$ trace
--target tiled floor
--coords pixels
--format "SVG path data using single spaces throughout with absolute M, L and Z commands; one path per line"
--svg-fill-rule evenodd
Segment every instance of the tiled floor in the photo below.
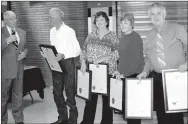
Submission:
M 24 97 L 24 115 L 25 123 L 28 124 L 33 124 L 31 123 L 40 124 L 38 123 L 48 124 L 54 121 L 56 121 L 58 115 L 57 113 L 55 104 L 53 98 L 52 92 L 52 88 L 46 88 L 44 92 L 45 92 L 45 97 L 43 100 L 39 97 L 37 92 L 35 91 L 30 92 L 32 93 L 34 99 L 34 103 L 32 105 L 30 96 L 28 95 Z M 79 112 L 78 122 L 80 123 L 82 119 L 83 115 L 84 108 L 85 104 L 85 101 L 79 98 L 76 98 L 78 110 Z M 101 97 L 99 97 L 98 100 L 97 110 L 96 113 L 95 122 L 96 124 L 100 124 L 101 116 L 101 109 L 102 105 L 101 101 Z M 120 115 L 114 114 L 114 124 L 126 124 L 126 121 L 123 120 Z M 154 114 L 153 120 L 142 120 L 142 124 L 157 124 L 155 113 Z M 11 105 L 10 103 L 8 112 L 9 116 L 8 121 L 9 124 L 14 123 L 14 121 L 11 112 Z M 187 124 L 187 118 L 185 118 L 186 123 L 184 124 Z

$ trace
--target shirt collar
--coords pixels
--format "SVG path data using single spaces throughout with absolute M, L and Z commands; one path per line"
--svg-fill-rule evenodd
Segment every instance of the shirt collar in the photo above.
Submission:
M 165 21 L 159 31 L 156 27 L 157 32 L 160 32 L 158 33 L 163 34 L 168 24 L 168 23 L 165 19 Z
M 61 29 L 65 26 L 65 24 L 62 20 L 62 24 L 60 28 L 59 29 L 59 30 L 57 30 L 55 27 L 56 31 L 62 30 Z
M 6 25 L 8 31 L 11 36 L 11 28 L 10 27 Z

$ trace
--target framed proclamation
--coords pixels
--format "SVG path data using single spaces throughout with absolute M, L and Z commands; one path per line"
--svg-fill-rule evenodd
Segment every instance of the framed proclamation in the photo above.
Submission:
M 114 78 L 110 77 L 109 81 L 110 80 L 109 100 L 110 103 L 109 104 L 111 108 L 115 110 L 119 110 L 122 111 L 122 107 L 123 95 L 123 90 L 125 83 L 125 78 L 120 79 L 122 80 L 117 80 L 114 76 Z
M 81 98 L 85 100 L 90 100 L 91 94 L 91 84 L 92 78 L 91 80 L 92 76 L 92 72 L 88 70 L 87 69 L 85 73 L 82 73 L 79 67 L 76 67 L 76 89 L 77 93 L 76 95 Z
M 163 90 L 164 94 L 165 108 L 166 113 L 173 113 L 184 112 L 188 112 L 188 103 L 187 101 L 188 97 L 187 93 L 188 95 L 187 86 L 188 88 L 187 77 L 187 71 L 185 72 L 180 72 L 176 69 L 167 69 L 169 70 L 164 70 L 162 71 L 163 83 Z
M 152 119 L 153 115 L 153 79 L 151 78 L 142 79 L 140 80 L 136 78 L 126 78 L 125 85 L 125 118 L 134 119 Z
M 52 71 L 63 72 L 61 67 L 60 66 L 59 62 L 56 61 L 55 57 L 57 53 L 57 51 L 55 47 L 56 46 L 51 45 L 41 44 L 39 46 L 42 52 L 45 54 L 46 58 L 45 58 L 49 66 Z
M 94 93 L 106 95 L 108 94 L 108 65 L 106 64 L 99 64 L 97 65 L 89 63 L 89 70 L 93 71 L 92 72 L 92 87 L 91 92 Z

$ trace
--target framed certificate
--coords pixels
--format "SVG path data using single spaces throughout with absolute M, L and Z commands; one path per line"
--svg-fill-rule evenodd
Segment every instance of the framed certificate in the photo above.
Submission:
M 93 71 L 92 72 L 92 85 L 91 92 L 94 93 L 106 95 L 108 94 L 108 65 L 106 64 L 99 64 L 97 67 L 95 64 L 89 63 L 89 70 Z
M 153 80 L 152 78 L 142 79 L 141 80 L 134 78 L 126 78 L 125 87 L 125 118 L 136 119 L 152 119 L 153 115 Z
M 45 58 L 49 66 L 52 71 L 63 72 L 61 67 L 59 63 L 59 62 L 56 61 L 55 57 L 57 53 L 57 51 L 55 47 L 55 46 L 43 44 L 40 44 L 39 46 L 42 52 L 45 54 L 46 58 Z
M 87 69 L 85 73 L 82 73 L 79 67 L 76 67 L 76 85 L 77 93 L 76 95 L 81 98 L 85 100 L 90 100 L 91 94 L 91 84 L 92 78 L 91 80 L 92 76 L 92 72 L 88 70 Z
M 109 102 L 110 107 L 114 109 L 114 110 L 118 110 L 122 111 L 122 106 L 123 94 L 123 90 L 125 83 L 125 78 L 124 78 L 120 80 L 116 80 L 116 78 L 114 78 L 110 77 L 110 87 L 109 96 L 109 100 L 110 104 Z
M 188 95 L 187 86 L 188 88 L 187 79 L 187 72 L 180 72 L 176 69 L 171 69 L 167 70 L 163 70 L 162 72 L 163 82 L 163 90 L 164 94 L 165 108 L 166 113 L 173 113 L 184 112 L 188 112 L 188 104 L 187 100 L 188 96 L 187 93 Z

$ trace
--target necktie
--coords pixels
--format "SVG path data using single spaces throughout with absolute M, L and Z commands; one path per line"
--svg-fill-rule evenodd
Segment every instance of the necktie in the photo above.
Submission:
M 162 70 L 166 65 L 164 51 L 163 41 L 163 37 L 158 33 L 157 34 L 157 43 L 156 41 L 157 45 L 157 59 Z
M 13 42 L 12 42 L 17 48 L 18 46 L 18 41 L 17 40 Z M 15 35 L 15 31 L 12 30 L 11 33 L 13 35 Z

